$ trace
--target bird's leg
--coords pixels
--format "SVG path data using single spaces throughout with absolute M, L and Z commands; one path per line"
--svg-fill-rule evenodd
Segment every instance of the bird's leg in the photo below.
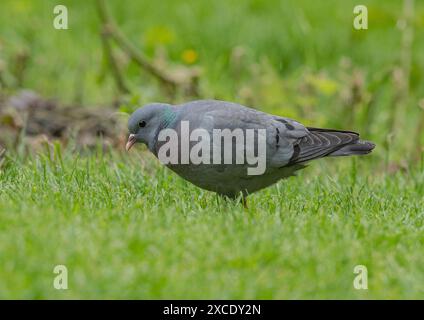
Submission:
M 244 196 L 242 196 L 241 201 L 243 205 L 244 208 L 247 209 L 248 209 L 247 202 L 247 198 Z

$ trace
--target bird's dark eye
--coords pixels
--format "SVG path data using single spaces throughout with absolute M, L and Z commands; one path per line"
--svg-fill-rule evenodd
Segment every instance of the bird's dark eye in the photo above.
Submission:
M 140 121 L 139 123 L 139 127 L 143 128 L 144 127 L 146 126 L 146 122 L 144 121 Z

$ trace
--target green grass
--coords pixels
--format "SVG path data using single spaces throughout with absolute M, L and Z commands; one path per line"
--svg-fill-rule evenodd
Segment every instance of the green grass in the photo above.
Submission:
M 149 154 L 136 152 L 127 156 L 113 152 L 77 157 L 66 151 L 62 157 L 58 150 L 55 155 L 42 154 L 31 159 L 7 158 L 0 174 L 0 298 L 234 298 L 271 299 L 290 298 L 419 298 L 423 296 L 424 264 L 423 248 L 424 176 L 422 168 L 410 169 L 410 172 L 385 175 L 372 162 L 372 158 L 322 160 L 304 171 L 300 176 L 279 183 L 250 197 L 248 211 L 237 203 L 222 200 L 212 193 L 200 190 L 158 165 Z M 69 290 L 60 291 L 53 288 L 53 267 L 60 264 L 66 265 L 69 273 Z M 353 288 L 353 268 L 357 265 L 368 266 L 368 290 L 358 291 Z

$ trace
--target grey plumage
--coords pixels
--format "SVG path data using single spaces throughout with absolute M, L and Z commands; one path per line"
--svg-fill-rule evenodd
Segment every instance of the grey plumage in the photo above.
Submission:
M 241 194 L 246 195 L 271 185 L 281 179 L 291 176 L 298 170 L 304 168 L 308 161 L 328 156 L 343 156 L 367 154 L 375 147 L 373 143 L 359 139 L 359 133 L 348 131 L 313 128 L 307 128 L 298 122 L 291 119 L 272 115 L 234 103 L 214 100 L 199 100 L 176 106 L 165 104 L 151 104 L 137 110 L 130 117 L 128 127 L 131 134 L 127 146 L 128 150 L 135 142 L 145 143 L 153 154 L 158 156 L 158 150 L 163 144 L 158 141 L 159 132 L 163 129 L 170 128 L 181 134 L 181 121 L 190 121 L 190 131 L 200 128 L 204 129 L 212 135 L 213 129 L 266 129 L 266 171 L 261 175 L 247 175 L 248 164 L 169 164 L 169 168 L 187 180 L 200 187 L 233 198 Z

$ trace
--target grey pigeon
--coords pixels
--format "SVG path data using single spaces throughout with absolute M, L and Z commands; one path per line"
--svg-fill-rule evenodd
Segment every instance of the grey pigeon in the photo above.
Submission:
M 244 132 L 248 129 L 259 130 L 266 133 L 263 137 L 266 144 L 266 170 L 261 174 L 249 175 L 247 168 L 252 167 L 247 163 L 235 163 L 236 143 L 233 144 L 233 163 L 215 163 L 215 162 L 195 164 L 190 160 L 189 164 L 177 163 L 168 163 L 168 167 L 183 178 L 201 188 L 232 198 L 237 198 L 240 194 L 244 197 L 254 192 L 269 186 L 284 178 L 291 176 L 298 170 L 304 168 L 306 163 L 312 160 L 329 156 L 365 155 L 371 152 L 375 146 L 373 143 L 359 139 L 359 134 L 351 131 L 314 128 L 304 126 L 296 121 L 286 118 L 269 114 L 234 103 L 214 100 L 198 100 L 175 106 L 170 104 L 156 103 L 149 104 L 136 110 L 130 117 L 128 122 L 129 136 L 126 146 L 127 151 L 137 142 L 146 144 L 149 150 L 157 157 L 161 146 L 166 143 L 158 139 L 160 132 L 165 129 L 174 129 L 180 139 L 182 134 L 181 128 L 184 121 L 188 121 L 191 133 L 194 129 L 205 129 L 212 137 L 214 129 L 227 129 L 234 130 L 238 128 Z M 182 143 L 180 143 L 178 153 L 181 160 Z M 259 141 L 259 132 L 254 137 L 255 143 Z M 190 142 L 191 149 L 195 142 Z M 260 152 L 258 147 L 255 152 Z

